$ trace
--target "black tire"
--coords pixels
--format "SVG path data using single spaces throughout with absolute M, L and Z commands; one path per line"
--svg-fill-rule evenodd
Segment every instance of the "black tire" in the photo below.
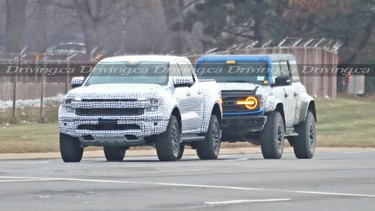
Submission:
M 267 115 L 267 121 L 263 130 L 260 135 L 261 150 L 264 158 L 267 159 L 279 159 L 282 157 L 284 148 L 285 130 L 284 123 L 281 114 L 277 111 L 273 111 Z
M 179 161 L 182 157 L 184 152 L 185 145 L 184 144 L 180 144 L 179 153 L 177 158 Z
M 205 140 L 198 142 L 197 143 L 197 147 L 196 151 L 199 158 L 203 160 L 208 160 L 217 159 L 218 156 L 220 151 L 220 146 L 221 142 L 220 138 L 221 130 L 220 124 L 217 117 L 214 115 L 212 115 L 210 121 L 209 127 L 207 132 L 205 136 Z
M 78 138 L 73 137 L 60 133 L 60 151 L 62 159 L 65 162 L 80 162 L 82 158 L 83 153 L 83 149 Z
M 123 148 L 116 147 L 110 146 L 104 146 L 103 148 L 105 156 L 107 161 L 112 162 L 119 162 L 123 161 L 123 160 L 125 156 L 126 150 Z
M 173 114 L 170 119 L 168 124 L 167 129 L 164 133 L 157 136 L 156 137 L 156 145 L 157 155 L 160 161 L 177 161 L 180 150 L 181 138 L 181 132 L 179 124 L 177 119 Z
M 295 131 L 300 135 L 293 137 L 291 137 L 291 141 L 293 144 L 294 151 L 295 155 L 298 159 L 310 159 L 314 156 L 316 143 L 316 134 L 315 123 L 315 119 L 312 113 L 309 111 L 308 113 L 305 121 L 296 126 Z

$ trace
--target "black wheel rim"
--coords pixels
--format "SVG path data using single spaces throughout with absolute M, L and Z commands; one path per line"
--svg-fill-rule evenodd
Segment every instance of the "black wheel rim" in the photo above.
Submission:
M 315 144 L 315 129 L 313 124 L 311 124 L 309 128 L 308 141 L 308 145 L 310 149 L 314 149 L 313 148 Z
M 171 135 L 172 149 L 174 155 L 178 156 L 179 150 L 179 144 L 180 146 L 179 139 L 179 133 L 178 126 L 175 124 L 174 124 L 171 131 Z
M 217 154 L 220 148 L 220 129 L 218 123 L 217 123 L 215 124 L 214 125 L 212 131 L 212 143 L 214 152 Z
M 279 150 L 281 150 L 283 146 L 284 136 L 283 132 L 283 128 L 281 124 L 278 125 L 277 134 L 277 146 Z

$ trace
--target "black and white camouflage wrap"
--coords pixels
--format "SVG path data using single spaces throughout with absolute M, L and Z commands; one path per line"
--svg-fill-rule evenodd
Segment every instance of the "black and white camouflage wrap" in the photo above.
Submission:
M 103 142 L 114 141 L 121 145 L 128 146 L 133 141 L 126 138 L 127 134 L 138 138 L 135 145 L 139 145 L 139 139 L 160 134 L 166 131 L 172 113 L 175 108 L 181 110 L 182 123 L 182 134 L 194 133 L 199 134 L 207 132 L 213 108 L 215 104 L 219 104 L 221 92 L 219 87 L 214 81 L 210 82 L 195 83 L 195 89 L 191 88 L 192 92 L 196 91 L 199 94 L 203 96 L 203 102 L 195 101 L 196 98 L 186 98 L 183 104 L 180 99 L 185 97 L 183 89 L 176 88 L 173 84 L 173 80 L 169 80 L 168 84 L 163 86 L 154 84 L 100 84 L 80 87 L 72 90 L 65 96 L 62 104 L 59 109 L 59 118 L 58 122 L 61 133 L 74 137 L 79 137 L 81 142 L 84 146 L 99 145 Z M 141 114 L 113 115 L 77 115 L 77 109 L 97 109 L 101 110 L 112 109 L 140 109 L 144 111 Z M 118 125 L 135 125 L 140 127 L 136 129 L 116 130 L 98 130 L 78 129 L 82 125 L 98 125 L 100 120 L 116 120 Z M 187 59 L 178 57 L 162 57 L 157 59 L 159 61 L 165 58 L 167 62 L 174 59 Z M 91 136 L 94 140 L 86 140 L 81 137 Z M 148 60 L 153 60 L 144 55 Z M 129 59 L 127 56 L 122 59 Z M 186 104 L 188 108 L 183 108 Z

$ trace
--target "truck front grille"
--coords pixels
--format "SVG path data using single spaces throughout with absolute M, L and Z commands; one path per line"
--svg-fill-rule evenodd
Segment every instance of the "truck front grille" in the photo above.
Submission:
M 76 109 L 76 115 L 81 116 L 123 116 L 136 115 L 140 115 L 144 114 L 144 109 L 133 109 L 125 108 L 127 109 L 112 108 L 108 108 L 106 109 Z
M 139 125 L 131 124 L 106 124 L 92 125 L 82 124 L 84 125 L 79 125 L 78 128 L 80 130 L 88 130 L 92 131 L 103 130 L 140 130 L 140 126 Z

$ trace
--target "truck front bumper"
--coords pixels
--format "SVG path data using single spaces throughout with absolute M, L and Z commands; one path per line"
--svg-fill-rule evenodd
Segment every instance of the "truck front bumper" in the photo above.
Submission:
M 66 119 L 64 120 L 59 120 L 59 127 L 61 133 L 74 137 L 78 137 L 82 145 L 87 146 L 103 146 L 108 145 L 125 146 L 136 146 L 145 144 L 144 137 L 147 137 L 160 134 L 166 131 L 169 121 L 167 120 L 148 120 L 144 121 L 140 120 L 105 120 L 101 119 L 87 120 L 76 119 L 70 120 Z

